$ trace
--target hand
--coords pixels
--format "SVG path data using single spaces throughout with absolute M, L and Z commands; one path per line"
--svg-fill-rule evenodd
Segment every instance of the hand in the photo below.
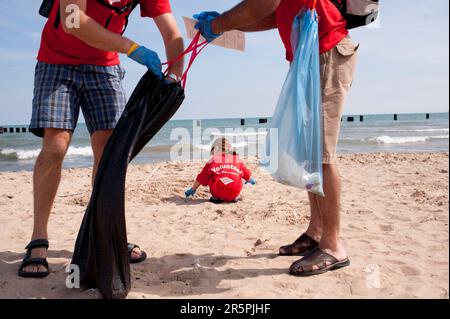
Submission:
M 186 199 L 187 198 L 188 198 L 195 195 L 196 191 L 191 188 L 189 189 L 185 192 Z
M 256 184 L 256 180 L 252 178 L 251 178 L 244 184 L 248 184 L 255 185 Z
M 211 42 L 222 35 L 224 33 L 217 34 L 213 32 L 212 25 L 213 20 L 219 16 L 220 14 L 217 12 L 202 12 L 202 13 L 194 15 L 194 19 L 198 19 L 198 23 L 195 25 L 195 29 L 199 30 L 201 34 L 206 40 L 207 42 Z
M 150 50 L 143 46 L 140 46 L 129 55 L 129 58 L 145 66 L 157 76 L 158 76 L 161 80 L 163 76 L 162 73 L 162 67 L 161 62 L 156 52 Z

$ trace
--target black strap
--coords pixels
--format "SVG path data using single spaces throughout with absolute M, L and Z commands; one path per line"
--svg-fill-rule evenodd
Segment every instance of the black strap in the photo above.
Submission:
M 97 0 L 98 3 L 114 11 L 114 12 L 107 20 L 104 28 L 108 28 L 110 23 L 112 19 L 115 15 L 120 15 L 126 13 L 128 13 L 125 18 L 125 23 L 124 27 L 122 31 L 122 35 L 124 33 L 128 25 L 128 20 L 129 16 L 139 3 L 141 1 L 137 0 L 133 0 L 122 8 L 118 8 L 118 7 L 112 5 L 104 0 Z
M 36 248 L 47 248 L 48 250 L 49 244 L 49 243 L 47 239 L 35 239 L 37 240 L 32 240 L 25 248 L 25 249 L 30 250 Z
M 124 28 L 121 34 L 123 34 L 125 31 L 128 25 L 129 21 L 129 17 L 134 9 L 135 9 L 138 4 L 139 4 L 140 0 L 133 0 L 132 4 L 131 9 L 125 18 L 125 23 Z
M 342 16 L 346 16 L 347 9 L 347 5 L 346 0 L 330 0 L 331 3 L 334 4 L 337 9 L 341 12 Z
M 54 28 L 57 29 L 58 29 L 60 24 L 61 18 L 61 8 L 59 4 L 58 9 L 58 10 L 54 23 Z

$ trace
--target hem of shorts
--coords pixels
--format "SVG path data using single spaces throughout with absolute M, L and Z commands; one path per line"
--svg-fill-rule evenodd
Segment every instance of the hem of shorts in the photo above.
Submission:
M 29 131 L 33 133 L 35 135 L 39 137 L 43 137 L 43 130 L 51 128 L 55 129 L 68 130 L 73 132 L 75 130 L 70 125 L 63 122 L 58 123 L 52 122 L 40 122 L 39 125 L 30 125 L 29 127 Z
M 107 130 L 114 130 L 117 125 L 117 123 L 110 125 L 100 126 L 88 128 L 88 130 L 91 135 L 96 132 L 98 131 Z

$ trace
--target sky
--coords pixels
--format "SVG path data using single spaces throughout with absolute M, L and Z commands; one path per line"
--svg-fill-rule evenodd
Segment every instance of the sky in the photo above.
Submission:
M 351 31 L 352 38 L 360 44 L 358 65 L 354 82 L 346 103 L 345 114 L 366 114 L 448 112 L 449 105 L 449 0 L 391 0 L 382 2 L 378 28 L 361 28 Z M 186 100 L 174 118 L 181 119 L 237 118 L 250 117 L 267 117 L 272 115 L 288 70 L 284 49 L 277 30 L 267 32 L 246 34 L 247 48 L 245 53 L 213 46 L 206 48 L 198 58 L 189 74 L 186 92 Z M 46 20 L 37 14 L 41 0 L 17 0 L 0 2 L 0 72 L 0 125 L 28 124 L 31 114 L 34 70 L 42 29 Z M 164 47 L 159 32 L 151 19 L 141 18 L 137 10 L 132 14 L 126 36 L 143 45 L 155 50 L 165 62 Z M 185 30 L 181 17 L 206 10 L 225 11 L 240 1 L 234 0 L 171 0 L 173 10 L 184 36 Z M 124 87 L 129 97 L 140 78 L 146 69 L 122 55 L 122 63 L 127 71 Z

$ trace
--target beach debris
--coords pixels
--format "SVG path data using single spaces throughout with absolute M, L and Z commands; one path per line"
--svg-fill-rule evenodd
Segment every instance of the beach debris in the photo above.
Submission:
M 69 197 L 82 195 L 88 192 L 87 190 L 85 191 L 75 193 L 71 193 L 67 194 L 59 195 L 60 198 L 64 198 Z
M 254 244 L 255 247 L 261 246 L 263 243 L 264 242 L 260 239 L 258 239 Z
M 140 188 L 144 187 L 148 182 L 154 175 L 159 169 L 161 165 L 159 163 L 153 170 L 150 174 L 144 181 L 140 186 Z
M 194 258 L 193 264 L 192 265 L 194 269 L 200 268 L 201 267 L 200 262 L 200 258 Z
M 218 215 L 223 216 L 224 215 L 224 211 L 221 209 L 217 209 L 216 212 Z

